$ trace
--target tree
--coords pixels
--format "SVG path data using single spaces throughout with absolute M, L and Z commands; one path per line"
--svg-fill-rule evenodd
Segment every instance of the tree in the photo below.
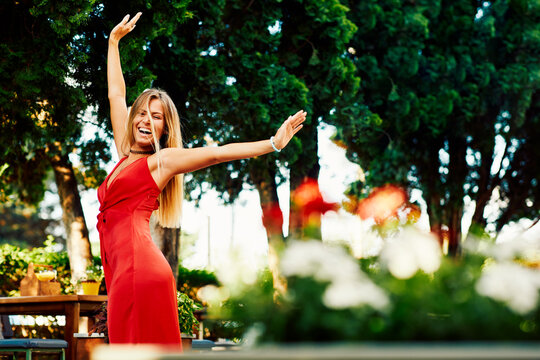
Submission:
M 347 156 L 366 170 L 366 181 L 353 184 L 351 191 L 362 197 L 375 186 L 390 182 L 420 189 L 427 204 L 431 230 L 448 240 L 450 253 L 457 253 L 461 237 L 461 221 L 466 197 L 476 203 L 473 221 L 482 226 L 491 223 L 497 231 L 510 221 L 523 217 L 538 218 L 540 206 L 538 202 L 540 166 L 536 160 L 540 152 L 534 142 L 539 130 L 540 42 L 538 38 L 540 7 L 532 1 L 387 1 L 350 2 L 350 19 L 360 28 L 349 45 L 348 56 L 355 64 L 362 83 L 356 100 L 343 109 L 350 117 L 334 120 L 339 130 L 336 138 L 347 145 Z M 488 218 L 484 212 L 486 205 L 496 192 L 504 203 L 496 220 Z
M 15 196 L 27 203 L 37 203 L 42 199 L 47 171 L 53 169 L 62 207 L 70 265 L 75 280 L 83 273 L 91 257 L 89 240 L 73 168 L 69 155 L 77 146 L 81 128 L 80 116 L 86 105 L 84 93 L 69 81 L 73 68 L 85 60 L 84 54 L 74 50 L 81 39 L 76 36 L 79 28 L 88 17 L 95 1 L 72 1 L 67 2 L 39 1 L 4 2 L 0 6 L 0 19 L 2 26 L 0 47 L 4 55 L 0 61 L 0 79 L 2 95 L 0 99 L 0 152 L 2 156 L 2 200 Z
M 38 213 L 36 208 L 22 204 L 6 203 L 0 204 L 0 244 L 9 244 L 21 247 L 36 247 L 41 246 L 51 233 L 52 228 L 60 226 L 60 222 L 54 219 L 48 218 L 44 218 Z M 64 243 L 65 239 L 53 236 L 54 243 Z
M 137 1 L 104 1 L 95 7 L 89 19 L 80 30 L 80 36 L 86 41 L 80 46 L 79 50 L 87 55 L 87 62 L 79 64 L 74 70 L 73 77 L 80 85 L 87 97 L 88 104 L 94 106 L 96 110 L 95 116 L 102 131 L 92 144 L 86 144 L 86 151 L 81 151 L 81 158 L 88 168 L 98 172 L 101 152 L 110 157 L 110 150 L 103 143 L 104 138 L 113 136 L 109 115 L 109 102 L 107 92 L 106 65 L 106 59 L 108 47 L 108 37 L 111 30 L 127 13 L 133 15 L 142 10 L 144 14 L 137 24 L 137 29 L 121 41 L 120 46 L 122 65 L 127 91 L 127 103 L 131 104 L 144 89 L 151 87 L 154 76 L 148 67 L 144 66 L 144 59 L 148 54 L 148 43 L 157 36 L 169 36 L 190 14 L 186 9 L 189 0 L 178 0 L 172 1 L 160 0 L 151 2 L 141 0 Z M 175 276 L 177 276 L 180 233 L 178 229 L 163 228 L 153 220 L 152 225 L 153 239 L 164 254 L 170 265 Z M 96 188 L 101 181 L 90 184 Z
M 259 191 L 264 223 L 269 240 L 280 242 L 283 238 L 282 227 L 283 215 L 277 201 L 277 187 L 284 179 L 278 170 L 281 165 L 291 169 L 291 189 L 295 189 L 305 177 L 318 178 L 317 133 L 318 122 L 326 118 L 342 92 L 347 91 L 342 85 L 345 79 L 353 75 L 353 64 L 342 56 L 344 46 L 356 28 L 345 18 L 346 10 L 338 1 L 243 2 L 239 1 L 193 1 L 190 6 L 195 16 L 180 27 L 170 36 L 158 37 L 150 43 L 146 66 L 156 75 L 154 86 L 162 87 L 171 94 L 183 116 L 184 138 L 190 147 L 260 139 L 272 135 L 286 116 L 302 108 L 308 111 L 309 119 L 304 128 L 282 153 L 215 166 L 195 173 L 186 186 L 196 199 L 203 191 L 199 184 L 208 183 L 222 194 L 225 202 L 233 202 L 246 183 Z
M 131 99 L 151 83 L 151 75 L 148 70 L 138 67 L 145 52 L 143 48 L 148 39 L 173 29 L 185 15 L 185 1 L 157 1 L 150 5 L 143 1 L 126 3 L 110 2 L 97 5 L 93 2 L 72 0 L 59 3 L 51 1 L 26 1 L 0 5 L 3 26 L 1 47 L 6 56 L 0 63 L 3 96 L 0 101 L 1 131 L 3 162 L 1 167 L 3 200 L 16 196 L 27 203 L 37 203 L 42 199 L 45 188 L 44 181 L 49 170 L 53 171 L 60 197 L 67 236 L 67 245 L 74 281 L 83 274 L 91 257 L 87 230 L 80 201 L 78 184 L 96 188 L 106 176 L 100 164 L 111 159 L 105 140 L 111 125 L 103 121 L 102 132 L 86 143 L 80 141 L 84 121 L 81 116 L 88 105 L 95 105 L 100 121 L 108 116 L 105 62 L 107 51 L 107 36 L 112 28 L 130 9 L 153 8 L 153 15 L 139 26 L 146 29 L 147 38 L 133 38 L 125 43 L 128 63 L 127 70 L 137 76 L 130 77 L 129 95 Z M 79 151 L 82 167 L 74 168 L 68 155 Z

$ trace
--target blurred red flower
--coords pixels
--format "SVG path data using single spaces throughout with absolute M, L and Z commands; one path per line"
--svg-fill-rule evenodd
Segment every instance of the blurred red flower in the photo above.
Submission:
M 323 214 L 329 211 L 336 211 L 338 208 L 338 204 L 334 203 L 326 202 L 323 198 L 317 181 L 313 179 L 306 179 L 294 192 L 292 196 L 293 203 L 297 210 L 301 212 L 303 219 L 307 221 L 311 214 Z
M 372 217 L 376 223 L 381 223 L 389 218 L 397 215 L 398 210 L 408 203 L 408 196 L 405 190 L 397 185 L 388 184 L 387 185 L 380 187 L 374 189 L 367 198 L 360 200 L 356 211 L 357 215 L 364 220 Z

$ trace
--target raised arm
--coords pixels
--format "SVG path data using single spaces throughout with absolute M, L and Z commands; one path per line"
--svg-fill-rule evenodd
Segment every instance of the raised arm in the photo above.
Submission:
M 285 147 L 296 133 L 301 129 L 306 118 L 306 112 L 302 111 L 298 111 L 297 113 L 289 117 L 281 126 L 272 139 L 264 140 L 253 142 L 234 143 L 216 147 L 182 148 L 167 148 L 160 151 L 163 163 L 163 171 L 157 171 L 157 158 L 152 156 L 149 165 L 152 175 L 160 188 L 163 188 L 170 178 L 175 175 L 189 172 L 204 168 L 220 163 L 236 160 L 250 158 L 266 154 L 272 152 L 276 149 L 280 151 Z
M 112 30 L 109 39 L 107 66 L 108 96 L 110 104 L 110 112 L 115 144 L 120 158 L 130 149 L 122 149 L 123 140 L 126 134 L 126 125 L 128 113 L 126 102 L 126 93 L 125 84 L 122 72 L 119 50 L 118 45 L 120 39 L 134 29 L 137 21 L 141 15 L 140 11 L 130 22 L 127 14 L 122 21 Z

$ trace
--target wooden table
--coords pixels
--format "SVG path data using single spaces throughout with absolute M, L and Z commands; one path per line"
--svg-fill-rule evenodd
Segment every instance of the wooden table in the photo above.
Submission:
M 0 314 L 15 315 L 65 315 L 65 339 L 68 343 L 68 350 L 66 353 L 66 360 L 76 360 L 76 350 L 74 344 L 73 334 L 79 331 L 79 320 L 81 316 L 92 316 L 95 311 L 103 302 L 107 301 L 107 296 L 103 295 L 56 295 L 48 296 L 45 295 L 41 296 L 3 297 L 0 297 Z

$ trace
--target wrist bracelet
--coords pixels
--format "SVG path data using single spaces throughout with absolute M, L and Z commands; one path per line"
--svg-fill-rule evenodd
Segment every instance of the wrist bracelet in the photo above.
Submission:
M 276 152 L 280 152 L 282 150 L 280 149 L 279 149 L 275 146 L 274 141 L 274 136 L 271 136 L 270 138 L 270 142 L 272 147 Z

